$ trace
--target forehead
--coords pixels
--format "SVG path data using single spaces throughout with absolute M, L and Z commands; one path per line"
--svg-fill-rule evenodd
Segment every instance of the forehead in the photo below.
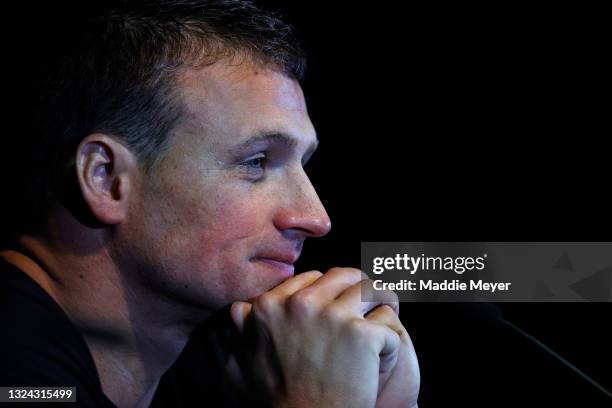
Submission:
M 219 62 L 200 69 L 187 69 L 179 75 L 179 90 L 186 116 L 183 124 L 192 130 L 206 134 L 223 134 L 236 141 L 264 131 L 277 131 L 290 134 L 309 143 L 316 139 L 313 127 L 308 116 L 303 93 L 298 82 L 277 71 L 246 62 L 235 64 L 227 62 Z

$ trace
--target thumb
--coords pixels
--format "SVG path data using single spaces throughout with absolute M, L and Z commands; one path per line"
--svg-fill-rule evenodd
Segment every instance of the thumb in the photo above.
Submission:
M 240 301 L 232 303 L 230 314 L 233 322 L 240 333 L 242 334 L 244 329 L 244 325 L 247 318 L 251 312 L 252 304 L 245 302 Z

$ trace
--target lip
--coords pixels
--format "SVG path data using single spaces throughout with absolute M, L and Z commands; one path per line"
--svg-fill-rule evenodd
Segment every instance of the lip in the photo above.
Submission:
M 259 253 L 251 259 L 251 261 L 263 264 L 268 268 L 272 268 L 278 272 L 286 276 L 290 276 L 294 275 L 294 264 L 300 256 L 300 250 L 291 249 L 293 250 L 269 249 L 270 250 L 263 251 Z
M 288 262 L 280 260 L 263 257 L 252 258 L 252 261 L 264 264 L 268 267 L 270 267 L 276 270 L 282 274 L 289 276 L 294 275 L 294 266 L 292 262 Z

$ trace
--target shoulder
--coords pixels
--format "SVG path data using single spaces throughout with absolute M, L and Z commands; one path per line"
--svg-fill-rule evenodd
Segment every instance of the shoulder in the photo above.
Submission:
M 24 273 L 6 262 L 0 260 L 0 326 L 4 331 L 4 335 L 0 336 L 0 386 L 64 386 L 77 387 L 77 399 L 82 406 L 100 406 L 99 401 L 105 401 L 93 361 L 85 342 L 74 325 L 60 307 L 47 293 Z

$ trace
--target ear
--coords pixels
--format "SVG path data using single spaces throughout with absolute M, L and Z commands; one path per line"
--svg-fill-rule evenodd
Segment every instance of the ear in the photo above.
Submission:
M 134 189 L 139 170 L 136 157 L 128 148 L 116 139 L 108 135 L 96 133 L 88 136 L 81 142 L 77 150 L 76 159 L 76 168 L 78 181 L 83 199 L 90 211 L 92 216 L 102 225 L 113 225 L 121 223 L 126 218 L 128 207 L 128 200 Z

